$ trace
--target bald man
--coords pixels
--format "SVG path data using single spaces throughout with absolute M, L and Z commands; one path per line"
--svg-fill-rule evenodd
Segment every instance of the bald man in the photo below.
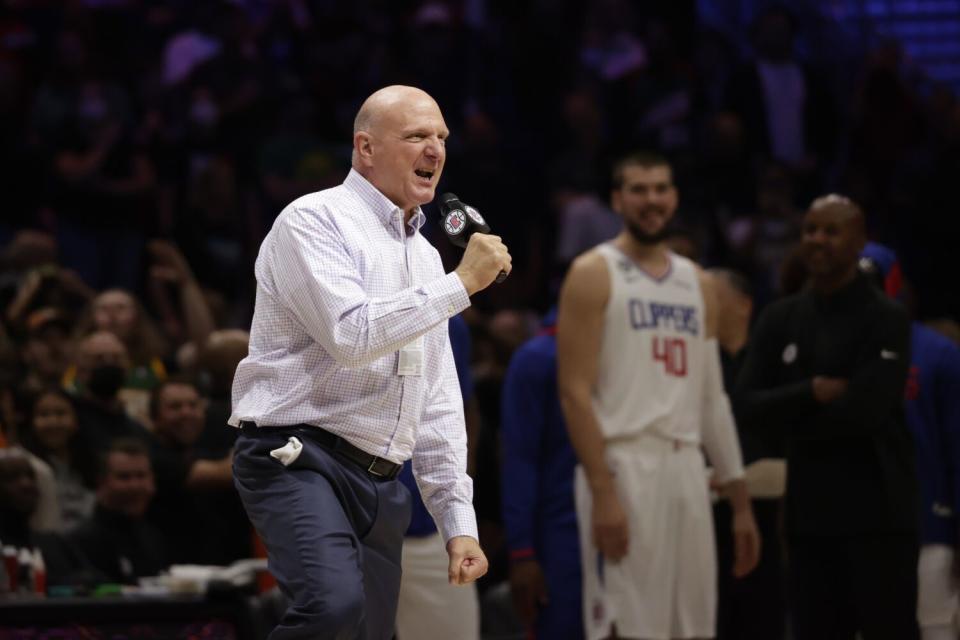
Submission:
M 830 194 L 814 201 L 804 217 L 800 255 L 810 278 L 806 290 L 771 304 L 758 320 L 738 382 L 739 416 L 742 428 L 754 430 L 784 429 L 787 456 L 786 531 L 789 551 L 791 608 L 795 639 L 852 638 L 858 630 L 863 640 L 912 640 L 919 636 L 916 622 L 918 535 L 917 489 L 911 435 L 905 423 L 903 401 L 909 361 L 909 322 L 907 312 L 879 291 L 856 268 L 865 242 L 864 215 L 858 206 L 847 198 Z
M 450 585 L 471 583 L 485 573 L 488 562 L 479 546 L 467 460 L 463 405 L 447 330 L 447 320 L 470 305 L 470 296 L 490 285 L 501 270 L 510 272 L 512 259 L 498 236 L 474 234 L 457 269 L 445 275 L 439 255 L 419 231 L 425 220 L 420 206 L 432 200 L 445 162 L 445 142 L 449 133 L 436 101 L 414 87 L 390 86 L 371 95 L 360 108 L 354 126 L 352 168 L 342 185 L 298 198 L 282 211 L 261 247 L 255 268 L 258 287 L 248 355 L 240 363 L 234 377 L 232 426 L 241 427 L 234 458 L 235 483 L 254 526 L 268 548 L 269 566 L 291 604 L 269 639 L 389 639 L 393 634 L 400 579 L 401 545 L 410 515 L 410 494 L 396 478 L 404 460 L 410 459 L 421 494 L 444 539 Z

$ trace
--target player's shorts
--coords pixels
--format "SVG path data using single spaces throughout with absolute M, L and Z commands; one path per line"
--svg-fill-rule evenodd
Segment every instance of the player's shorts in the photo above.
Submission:
M 587 640 L 607 638 L 614 623 L 619 637 L 655 640 L 675 638 L 706 638 L 715 636 L 716 600 L 716 563 L 711 506 L 703 456 L 698 446 L 683 444 L 647 434 L 624 442 L 612 442 L 607 445 L 606 457 L 614 476 L 617 491 L 628 518 L 629 544 L 627 555 L 617 563 L 605 561 L 593 545 L 591 519 L 592 498 L 582 467 L 576 470 L 575 491 L 584 579 L 583 592 L 585 633 Z
M 955 551 L 950 546 L 941 544 L 931 544 L 921 546 L 918 567 L 918 604 L 917 615 L 921 627 L 940 626 L 950 626 L 956 623 L 960 602 L 958 595 L 958 586 L 953 569 Z

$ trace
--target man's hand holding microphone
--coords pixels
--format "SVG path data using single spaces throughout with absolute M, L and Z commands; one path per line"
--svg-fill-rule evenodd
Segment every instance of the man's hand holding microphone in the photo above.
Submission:
M 476 209 L 462 203 L 453 193 L 445 193 L 440 198 L 441 221 L 444 232 L 450 242 L 465 249 L 464 255 L 455 271 L 463 283 L 469 296 L 486 288 L 495 282 L 502 282 L 512 269 L 512 259 L 500 236 L 490 235 L 490 228 Z

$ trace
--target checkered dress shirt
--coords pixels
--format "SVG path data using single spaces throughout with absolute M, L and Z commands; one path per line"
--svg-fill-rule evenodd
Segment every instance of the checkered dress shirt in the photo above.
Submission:
M 472 481 L 466 473 L 466 442 L 462 400 L 447 330 L 447 320 L 470 305 L 466 290 L 456 273 L 445 274 L 438 252 L 419 232 L 425 218 L 419 209 L 405 226 L 402 211 L 353 169 L 340 186 L 303 196 L 285 207 L 261 245 L 255 268 L 257 291 L 248 356 L 239 365 L 234 378 L 232 426 L 248 420 L 260 426 L 315 425 L 340 436 L 366 452 L 398 462 L 411 458 L 421 495 L 446 539 L 460 535 L 478 536 L 472 502 Z M 398 376 L 398 349 L 423 335 L 424 339 L 423 371 L 421 376 Z

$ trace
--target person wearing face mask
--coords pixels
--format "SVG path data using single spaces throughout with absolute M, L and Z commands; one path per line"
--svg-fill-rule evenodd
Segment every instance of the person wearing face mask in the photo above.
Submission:
M 126 379 L 130 364 L 125 346 L 114 334 L 106 331 L 98 331 L 82 339 L 77 347 L 76 364 L 76 384 L 74 388 L 75 405 L 82 434 L 96 451 L 103 450 L 112 439 L 119 437 L 136 437 L 146 441 L 150 435 L 141 424 L 128 416 L 119 393 Z
M 738 414 L 744 429 L 766 434 L 775 429 L 784 435 L 787 466 L 785 516 L 792 637 L 798 640 L 850 637 L 859 632 L 864 640 L 911 640 L 920 637 L 917 623 L 919 496 L 913 440 L 905 419 L 904 396 L 910 362 L 910 320 L 906 310 L 879 291 L 857 267 L 866 239 L 865 216 L 858 205 L 846 197 L 832 194 L 815 199 L 804 217 L 799 255 L 807 276 L 807 288 L 769 305 L 758 318 L 737 383 Z
M 250 525 L 233 485 L 232 452 L 212 451 L 202 448 L 200 438 L 204 430 L 207 400 L 201 396 L 195 384 L 186 378 L 170 378 L 153 391 L 150 406 L 154 437 L 150 448 L 156 480 L 157 491 L 147 516 L 163 535 L 171 563 L 182 563 L 226 565 L 236 560 L 250 556 Z
M 84 436 L 79 433 L 79 424 L 73 402 L 66 392 L 58 388 L 48 388 L 35 396 L 30 407 L 29 429 L 23 439 L 24 446 L 47 463 L 53 471 L 60 510 L 61 530 L 69 530 L 91 515 L 94 502 L 94 489 L 96 480 L 95 453 Z
M 91 303 L 92 326 L 95 330 L 111 332 L 123 342 L 129 355 L 131 364 L 124 387 L 149 390 L 166 377 L 167 373 L 163 361 L 168 351 L 168 347 L 162 335 L 151 319 L 147 315 L 141 303 L 129 292 L 118 289 L 111 289 L 98 294 Z
M 139 300 L 126 290 L 110 289 L 97 294 L 91 301 L 87 312 L 80 320 L 78 330 L 79 336 L 99 331 L 107 331 L 118 337 L 126 349 L 129 362 L 123 384 L 124 400 L 132 409 L 138 407 L 145 414 L 149 391 L 168 376 L 164 360 L 169 353 L 169 345 L 154 321 L 149 317 Z M 68 389 L 79 386 L 77 365 L 67 367 L 63 375 L 63 383 Z M 134 415 L 139 415 L 136 410 L 131 410 Z
M 101 455 L 95 508 L 93 515 L 68 534 L 67 538 L 109 581 L 135 585 L 138 578 L 157 575 L 167 568 L 166 551 L 161 534 L 144 517 L 155 492 L 154 477 L 148 448 L 140 439 L 120 438 L 112 442 Z

